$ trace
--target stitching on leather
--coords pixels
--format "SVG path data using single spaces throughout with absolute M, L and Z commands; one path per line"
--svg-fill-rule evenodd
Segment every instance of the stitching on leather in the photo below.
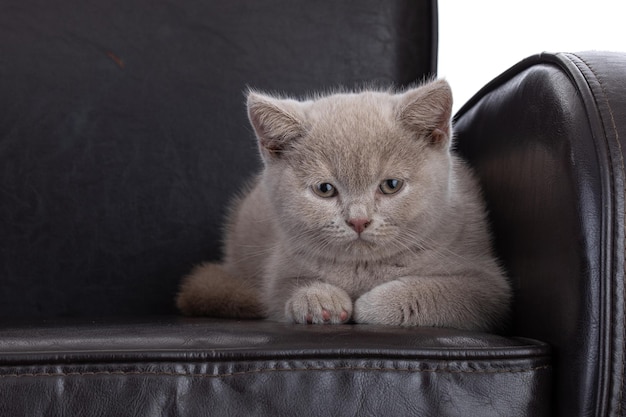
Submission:
M 594 76 L 601 88 L 603 99 L 608 109 L 611 121 L 611 126 L 616 139 L 616 143 L 619 150 L 619 154 L 623 178 L 626 178 L 623 153 L 615 121 L 614 113 L 607 95 L 605 86 L 595 70 L 589 63 L 577 54 L 571 53 L 570 55 L 574 56 L 583 63 L 584 63 Z M 622 351 L 620 383 L 617 410 L 617 415 L 621 414 L 622 404 L 625 384 L 626 362 L 626 355 Z M 622 346 L 626 346 L 626 310 L 625 306 L 622 306 Z M 626 285 L 623 285 L 623 300 L 626 300 Z M 624 270 L 624 276 L 626 276 L 626 261 L 623 266 Z M 624 234 L 626 239 L 626 229 Z M 626 247 L 626 241 L 624 243 L 624 247 Z M 613 170 L 611 170 L 611 174 L 613 175 Z
M 542 365 L 537 367 L 501 370 L 497 369 L 489 370 L 455 370 L 442 368 L 440 369 L 422 369 L 402 368 L 380 367 L 312 367 L 288 368 L 269 368 L 219 374 L 211 374 L 144 371 L 112 371 L 78 372 L 42 373 L 34 373 L 12 374 L 0 375 L 0 379 L 5 378 L 30 378 L 51 377 L 120 376 L 149 376 L 182 377 L 219 378 L 267 373 L 282 372 L 292 372 L 311 371 L 315 372 L 322 371 L 380 371 L 387 372 L 420 373 L 484 374 L 511 374 L 540 371 L 550 369 L 552 365 Z
M 602 81 L 599 77 L 594 69 L 589 63 L 579 56 L 572 53 L 572 55 L 579 59 L 579 60 L 585 64 L 592 73 L 598 82 L 601 88 L 603 94 L 603 98 L 607 106 L 611 120 L 611 126 L 616 137 L 617 141 L 617 145 L 621 151 L 621 144 L 619 141 L 619 135 L 617 129 L 613 110 L 611 106 L 606 93 L 606 89 Z M 624 168 L 624 163 L 622 153 L 620 153 L 620 156 L 622 164 L 622 168 Z

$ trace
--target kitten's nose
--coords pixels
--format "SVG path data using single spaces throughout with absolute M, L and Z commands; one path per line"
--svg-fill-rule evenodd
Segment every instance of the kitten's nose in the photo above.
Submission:
M 346 221 L 350 227 L 354 229 L 358 234 L 361 234 L 371 223 L 371 221 L 367 218 L 355 218 L 353 219 L 349 219 Z

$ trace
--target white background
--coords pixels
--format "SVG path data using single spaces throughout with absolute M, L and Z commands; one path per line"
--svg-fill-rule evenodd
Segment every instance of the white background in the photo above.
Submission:
M 539 52 L 574 52 L 586 50 L 597 50 L 626 51 L 626 0 L 568 0 L 527 0 L 523 1 L 499 0 L 439 0 L 439 54 L 438 75 L 447 79 L 451 84 L 455 98 L 455 112 L 486 83 L 522 59 Z

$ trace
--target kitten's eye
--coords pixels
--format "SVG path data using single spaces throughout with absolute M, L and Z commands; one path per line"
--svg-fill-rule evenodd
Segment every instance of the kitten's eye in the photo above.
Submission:
M 333 197 L 337 195 L 337 191 L 336 189 L 332 184 L 328 183 L 322 183 L 315 185 L 312 187 L 314 192 L 319 196 L 324 198 L 328 198 Z
M 403 181 L 402 180 L 394 179 L 388 179 L 382 181 L 379 187 L 380 191 L 384 194 L 393 194 L 397 192 L 401 189 L 403 185 Z

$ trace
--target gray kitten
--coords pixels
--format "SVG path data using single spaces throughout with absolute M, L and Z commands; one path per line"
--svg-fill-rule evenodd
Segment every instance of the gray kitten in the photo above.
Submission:
M 183 282 L 176 302 L 182 313 L 245 318 L 260 317 L 295 323 L 369 323 L 411 326 L 437 326 L 488 331 L 501 325 L 507 314 L 511 295 L 510 286 L 492 253 L 485 209 L 476 180 L 467 165 L 451 152 L 451 119 L 452 97 L 448 82 L 438 80 L 399 94 L 374 91 L 330 95 L 306 101 L 276 98 L 250 91 L 247 100 L 249 118 L 257 136 L 264 167 L 247 193 L 235 204 L 226 230 L 224 262 L 199 265 Z

